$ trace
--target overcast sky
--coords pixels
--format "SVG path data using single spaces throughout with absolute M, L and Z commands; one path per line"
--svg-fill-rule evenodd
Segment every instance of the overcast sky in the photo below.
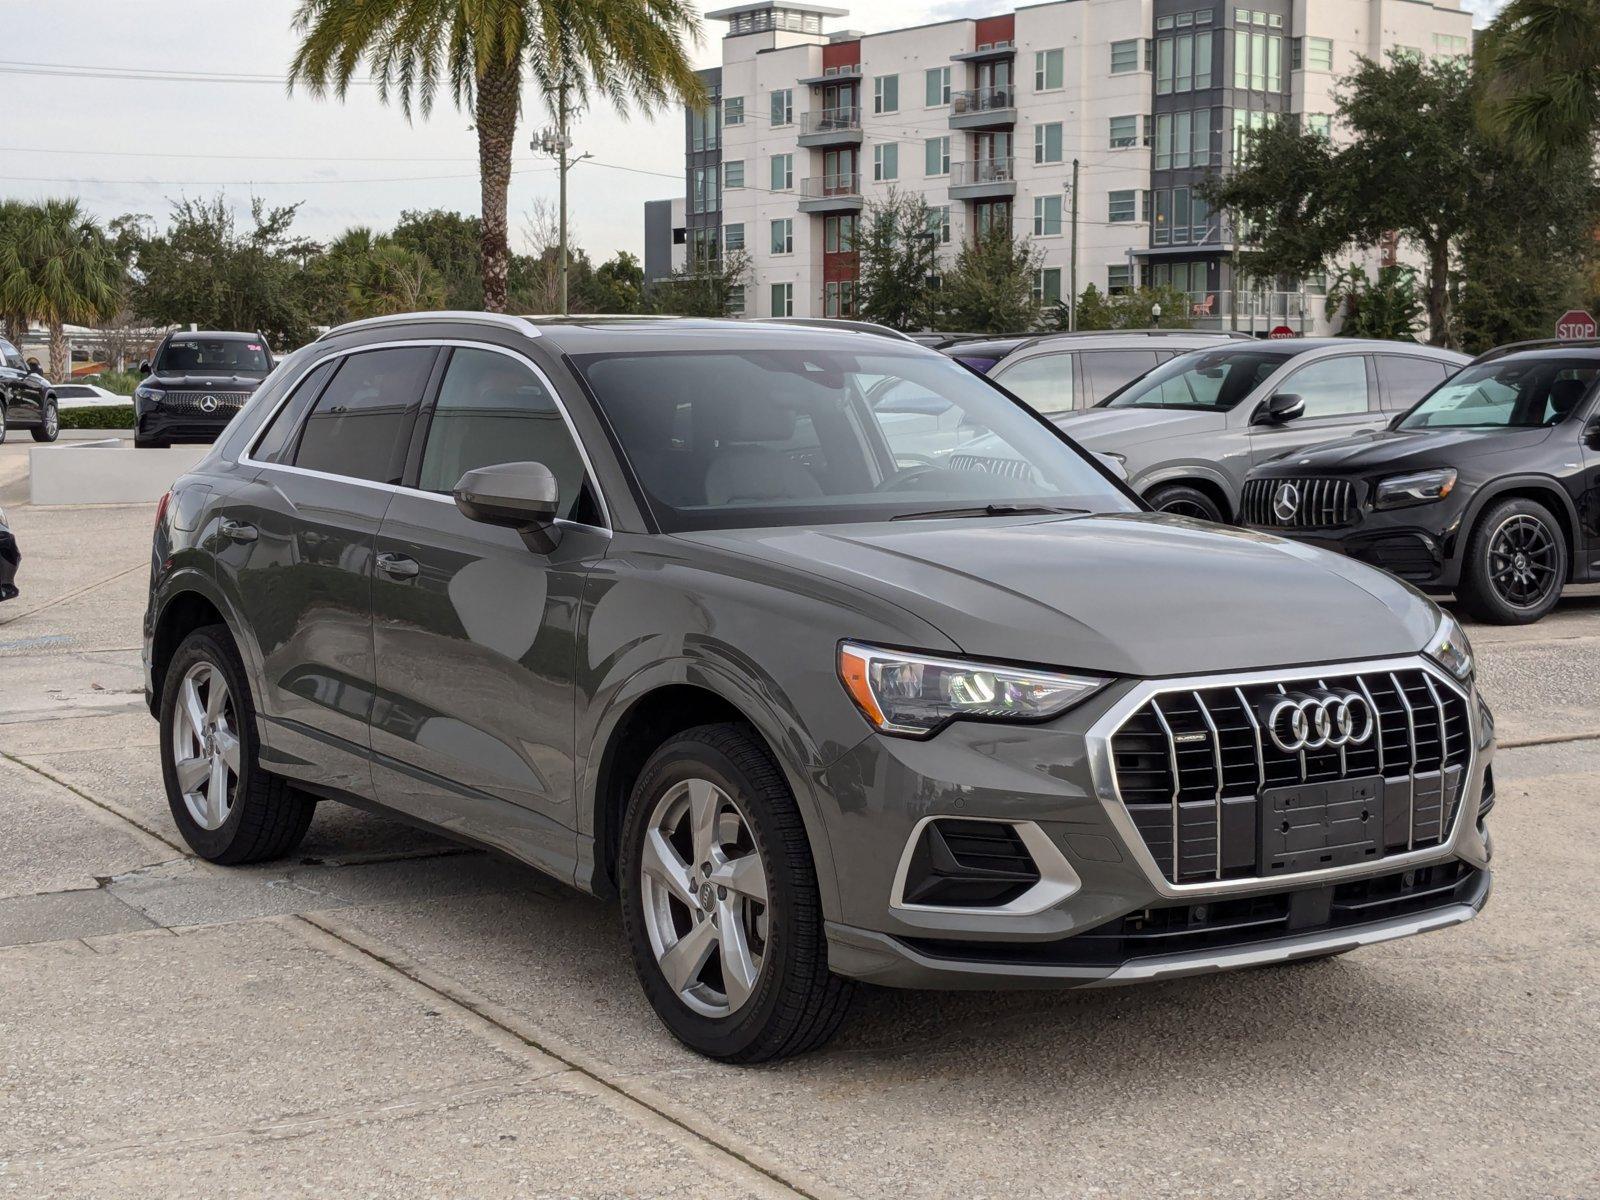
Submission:
M 242 210 L 253 194 L 273 203 L 303 202 L 298 231 L 324 240 L 355 224 L 385 229 L 406 209 L 445 208 L 477 213 L 476 142 L 468 120 L 442 96 L 430 119 L 410 123 L 361 86 L 344 103 L 286 94 L 281 79 L 293 51 L 292 0 L 51 0 L 47 3 L 0 3 L 5 35 L 0 61 L 0 196 L 78 195 L 101 218 L 137 211 L 164 219 L 173 197 L 224 194 Z M 619 249 L 641 252 L 643 201 L 681 192 L 682 137 L 677 115 L 625 120 L 606 108 L 587 115 L 574 131 L 578 149 L 595 157 L 571 173 L 574 235 L 598 262 Z M 1000 0 L 840 0 L 853 14 L 829 28 L 884 29 L 960 15 L 983 15 L 1012 7 Z M 547 116 L 531 96 L 524 117 L 510 200 L 514 241 L 528 208 L 539 198 L 555 201 L 554 170 L 525 147 Z M 266 77 L 262 83 L 91 77 L 50 72 L 60 67 Z M 722 24 L 710 23 L 696 57 L 702 66 L 715 63 Z M 1472 0 L 1469 5 L 1486 18 L 1503 0 Z

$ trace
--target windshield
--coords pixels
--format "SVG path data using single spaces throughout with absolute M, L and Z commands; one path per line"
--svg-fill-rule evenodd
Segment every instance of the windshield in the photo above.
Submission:
M 256 340 L 187 337 L 173 339 L 163 348 L 154 368 L 157 374 L 203 373 L 265 375 L 270 368 L 265 345 Z
M 1299 351 L 1289 348 L 1232 349 L 1204 350 L 1182 355 L 1159 367 L 1106 401 L 1103 407 L 1122 408 L 1181 409 L 1218 412 L 1230 410 L 1246 398 L 1269 376 Z
M 1138 507 L 1054 430 L 981 380 L 941 357 L 919 354 L 757 349 L 579 356 L 574 360 L 614 431 L 660 527 L 669 532 L 714 528 L 788 526 L 948 515 L 969 517 L 1040 511 L 1127 512 Z
M 1453 428 L 1537 428 L 1557 424 L 1576 408 L 1600 374 L 1600 362 L 1563 360 L 1503 361 L 1467 368 L 1429 394 L 1397 423 L 1396 428 L 1406 430 Z

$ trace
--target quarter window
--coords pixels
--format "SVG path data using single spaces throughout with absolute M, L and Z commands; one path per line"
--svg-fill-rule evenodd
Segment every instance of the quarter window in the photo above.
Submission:
M 992 377 L 998 383 L 1036 411 L 1045 415 L 1070 411 L 1074 408 L 1073 389 L 1073 356 L 1069 354 L 1046 354 L 1022 360 L 1009 367 L 996 370 Z
M 561 517 L 571 519 L 581 503 L 585 478 L 581 456 L 557 406 L 544 385 L 529 368 L 506 354 L 462 347 L 453 351 L 430 421 L 417 484 L 424 491 L 449 494 L 467 471 L 508 462 L 538 462 L 550 470 L 557 482 Z
M 291 399 L 278 410 L 250 455 L 258 462 L 280 462 L 286 448 L 291 446 L 294 436 L 305 413 L 337 366 L 338 359 L 330 359 L 319 364 L 306 375 L 295 390 Z
M 1394 410 L 1409 408 L 1446 379 L 1448 371 L 1444 364 L 1426 359 L 1400 355 L 1379 355 L 1376 359 L 1379 378 L 1385 394 L 1385 407 Z
M 325 473 L 376 482 L 397 482 L 396 445 L 409 424 L 409 415 L 420 402 L 437 352 L 431 347 L 405 347 L 356 353 L 345 358 L 307 418 L 293 465 Z
M 1156 352 L 1142 350 L 1132 351 L 1112 350 L 1084 352 L 1080 357 L 1083 369 L 1086 394 L 1085 405 L 1092 406 L 1127 384 L 1154 369 L 1157 364 Z

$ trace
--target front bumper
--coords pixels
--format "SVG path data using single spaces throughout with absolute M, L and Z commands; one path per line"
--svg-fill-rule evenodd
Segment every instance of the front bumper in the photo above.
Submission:
M 928 741 L 871 737 L 833 762 L 822 782 L 835 869 L 836 903 L 829 906 L 830 965 L 837 972 L 884 985 L 921 987 L 1071 986 L 1188 974 L 1318 955 L 1460 923 L 1481 909 L 1489 890 L 1489 845 L 1479 815 L 1493 753 L 1492 726 L 1473 691 L 1466 696 L 1472 749 L 1451 824 L 1439 843 L 1332 868 L 1174 884 L 1156 862 L 1105 770 L 1105 735 L 1145 697 L 1171 683 L 1121 682 L 1056 722 L 1035 726 L 953 724 Z M 1041 886 L 998 907 L 906 904 L 906 850 L 929 821 L 1008 821 L 1048 848 L 1032 855 L 1041 865 Z M 1360 664 L 1363 671 L 1420 666 L 1423 660 Z
M 142 403 L 136 417 L 136 434 L 144 440 L 209 444 L 215 442 L 237 413 L 236 409 L 220 410 L 214 417 L 192 412 L 172 412 L 164 409 L 157 403 Z

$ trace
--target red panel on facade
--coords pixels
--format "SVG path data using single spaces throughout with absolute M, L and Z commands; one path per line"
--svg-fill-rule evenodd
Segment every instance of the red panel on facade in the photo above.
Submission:
M 822 64 L 824 73 L 840 68 L 859 65 L 861 58 L 861 48 L 859 40 L 854 41 L 825 44 L 822 48 Z
M 856 252 L 838 252 L 823 254 L 823 278 L 825 283 L 857 279 L 858 263 L 858 256 Z
M 1015 36 L 1015 13 L 978 19 L 976 23 L 975 38 L 975 47 L 1013 41 Z

